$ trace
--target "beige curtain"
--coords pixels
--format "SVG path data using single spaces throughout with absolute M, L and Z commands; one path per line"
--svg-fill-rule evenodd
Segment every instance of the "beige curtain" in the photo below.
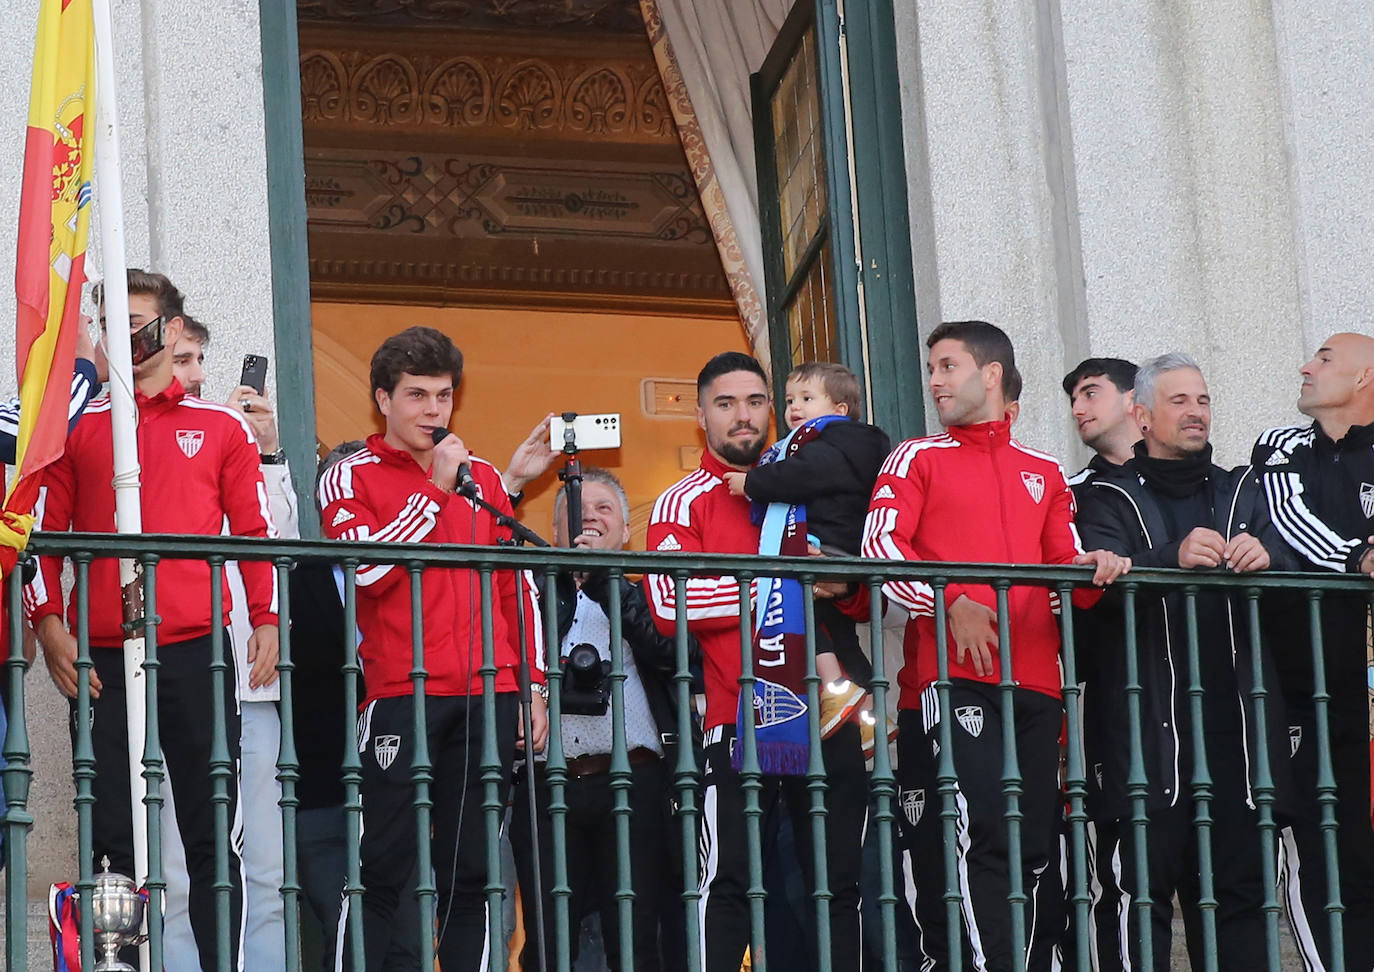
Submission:
M 755 355 L 771 372 L 769 336 L 762 299 L 764 279 L 749 78 L 760 67 L 789 10 L 792 0 L 640 0 L 646 27 L 674 117 L 742 321 Z

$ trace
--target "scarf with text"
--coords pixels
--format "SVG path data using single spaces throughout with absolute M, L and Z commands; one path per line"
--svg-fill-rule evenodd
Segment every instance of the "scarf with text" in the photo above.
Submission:
M 761 773 L 772 775 L 805 775 L 810 753 L 805 678 L 807 666 L 803 586 L 796 578 L 761 577 L 757 580 L 755 627 L 752 653 L 754 680 L 752 698 L 741 692 L 736 724 L 743 733 L 746 701 L 752 701 L 757 752 Z M 751 516 L 760 527 L 759 554 L 763 556 L 808 556 L 805 504 L 754 503 Z M 768 449 L 757 464 L 764 465 L 790 458 L 808 442 L 818 437 L 825 426 L 834 421 L 848 421 L 844 416 L 830 415 L 813 419 L 793 429 L 788 436 Z M 732 764 L 737 771 L 743 764 L 743 744 L 733 747 Z

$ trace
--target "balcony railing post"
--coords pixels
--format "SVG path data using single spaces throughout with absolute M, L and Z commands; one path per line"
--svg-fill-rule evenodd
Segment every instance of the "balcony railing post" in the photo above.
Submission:
M 763 881 L 762 852 L 762 824 L 763 812 L 760 800 L 762 778 L 757 749 L 755 712 L 752 703 L 755 681 L 752 652 L 753 630 L 751 595 L 753 575 L 741 573 L 737 577 L 739 588 L 739 619 L 741 666 L 739 696 L 747 702 L 739 707 L 744 715 L 744 723 L 738 727 L 736 745 L 742 746 L 741 785 L 744 793 L 749 882 L 747 894 L 750 916 L 751 961 L 754 972 L 766 972 L 767 966 L 764 908 L 766 893 Z
M 1026 906 L 1028 901 L 1023 878 L 1023 836 L 1021 828 L 1024 817 L 1020 804 L 1024 789 L 1019 760 L 1017 728 L 1015 718 L 1015 681 L 1011 654 L 1009 624 L 1009 583 L 1000 581 L 995 584 L 998 631 L 1002 736 L 1003 760 L 1001 781 L 1006 802 L 1005 820 L 1007 829 L 1008 865 L 1008 888 L 1013 970 L 1024 970 L 1026 958 Z
M 1211 805 L 1214 793 L 1207 752 L 1203 704 L 1204 700 L 1198 634 L 1197 605 L 1198 586 L 1190 585 L 1184 588 L 1187 646 L 1189 710 L 1194 764 L 1192 786 L 1195 804 L 1195 822 L 1199 867 L 1199 906 L 1202 929 L 1205 972 L 1216 972 L 1218 962 L 1216 928 L 1217 899 L 1214 884 Z
M 295 669 L 291 632 L 291 605 L 289 575 L 292 563 L 288 557 L 275 560 L 279 598 L 279 663 L 280 731 L 277 780 L 281 783 L 282 843 L 283 882 L 281 892 L 283 899 L 284 942 L 288 969 L 300 969 L 300 895 L 302 890 L 299 879 L 297 853 L 297 816 L 299 801 L 296 788 L 300 778 L 300 767 L 295 744 L 295 722 L 293 688 Z
M 163 800 L 161 788 L 165 775 L 160 738 L 158 676 L 160 668 L 157 626 L 156 576 L 159 558 L 154 554 L 144 554 L 141 559 L 143 563 L 145 660 L 145 741 L 143 758 L 148 844 L 148 875 L 146 883 L 148 894 L 147 922 L 149 939 L 150 968 L 159 969 L 163 967 L 163 919 L 166 879 L 163 871 L 161 813 Z
M 7 964 L 10 969 L 25 969 L 27 962 L 27 838 L 34 820 L 27 806 L 31 778 L 30 753 L 25 716 L 25 660 L 23 655 L 20 569 L 16 566 L 5 579 L 5 590 L 8 602 L 9 652 L 5 667 L 8 678 L 7 730 L 4 745 L 5 766 L 2 772 L 7 807 L 5 819 L 6 887 Z
M 1129 738 L 1128 742 L 1129 756 L 1126 791 L 1132 807 L 1130 823 L 1133 832 L 1136 882 L 1136 895 L 1133 904 L 1139 916 L 1140 968 L 1154 969 L 1154 952 L 1152 912 L 1153 904 L 1149 886 L 1148 829 L 1148 783 L 1143 754 L 1142 684 L 1140 680 L 1137 634 L 1137 583 L 1128 580 L 1119 582 L 1123 586 L 1125 637 L 1125 692 L 1127 705 Z
M 896 788 L 888 737 L 887 705 L 890 682 L 885 669 L 882 581 L 881 576 L 870 576 L 864 579 L 869 591 L 870 632 L 870 652 L 873 668 L 872 680 L 873 714 L 876 719 L 874 761 L 871 782 L 879 859 L 879 891 L 878 898 L 883 954 L 883 972 L 897 972 L 897 936 L 895 879 L 893 869 L 893 825 L 895 818 L 892 801 Z
M 820 708 L 819 678 L 816 663 L 815 612 L 813 589 L 814 577 L 803 575 L 800 579 L 803 596 L 803 611 L 806 658 L 804 684 L 806 688 L 809 753 L 806 777 L 809 795 L 814 883 L 813 899 L 815 906 L 817 954 L 822 969 L 832 969 L 830 903 L 834 895 L 829 886 L 829 873 L 827 865 L 827 817 L 826 800 L 828 788 L 819 728 Z
M 227 727 L 228 713 L 225 705 L 226 677 L 229 668 L 222 620 L 224 616 L 223 585 L 225 560 L 222 556 L 211 555 L 206 559 L 210 569 L 211 591 L 211 726 L 210 773 L 212 782 L 213 836 L 215 850 L 214 889 L 216 922 L 216 963 L 218 972 L 229 972 L 231 948 L 237 945 L 232 934 L 232 918 L 231 901 L 233 886 L 230 876 L 229 845 L 230 806 L 233 801 L 232 790 L 236 789 L 234 760 L 230 756 Z M 157 710 L 149 706 L 150 723 L 157 720 Z
M 342 563 L 344 621 L 341 651 L 344 699 L 344 744 L 341 772 L 345 792 L 346 870 L 343 907 L 345 919 L 336 934 L 346 934 L 346 943 L 336 943 L 336 948 L 348 957 L 350 968 L 356 971 L 364 968 L 363 891 L 360 856 L 362 827 L 361 762 L 357 735 L 359 706 L 358 688 L 361 669 L 358 658 L 357 599 L 356 573 L 360 561 L 348 557 Z
M 962 927 L 961 920 L 964 898 L 957 860 L 959 810 L 957 806 L 958 779 L 953 759 L 953 749 L 950 695 L 952 685 L 949 674 L 948 618 L 946 601 L 947 579 L 938 576 L 932 579 L 937 670 L 936 695 L 938 710 L 938 740 L 939 746 L 937 780 L 940 795 L 944 852 L 946 917 L 948 960 L 950 972 L 962 972 Z
M 676 688 L 678 752 L 678 761 L 674 773 L 674 782 L 680 820 L 683 861 L 683 902 L 685 921 L 688 972 L 701 972 L 704 960 L 700 908 L 701 895 L 698 875 L 697 840 L 699 809 L 697 805 L 699 773 L 694 746 L 691 674 L 689 660 L 689 636 L 685 609 L 678 609 L 675 620 Z M 685 605 L 687 572 L 679 570 L 673 573 L 674 604 Z
M 486 827 L 487 872 L 486 891 L 489 940 L 493 943 L 501 942 L 503 883 L 501 866 L 500 833 L 504 807 L 499 788 L 502 782 L 502 769 L 497 740 L 495 683 L 497 672 L 495 659 L 493 573 L 491 566 L 483 564 L 479 569 L 482 627 L 481 688 L 482 745 L 480 763 L 481 779 L 483 783 L 483 805 Z M 493 946 L 490 950 L 489 969 L 494 972 L 501 968 L 501 949 Z M 513 586 L 517 599 L 522 596 L 520 574 L 516 571 Z M 532 757 L 532 749 L 526 748 L 527 756 Z
M 626 737 L 624 684 L 626 678 L 622 622 L 620 576 L 618 571 L 613 571 L 608 586 L 609 599 L 608 606 L 611 659 L 610 685 L 611 690 L 612 738 L 610 785 L 613 798 L 612 813 L 615 821 L 617 886 L 616 891 L 620 961 L 623 972 L 632 972 L 634 965 L 633 910 L 635 899 L 631 870 L 630 789 L 633 784 Z
M 1065 849 L 1069 856 L 1070 900 L 1073 904 L 1070 918 L 1074 937 L 1074 951 L 1078 972 L 1086 972 L 1091 966 L 1090 931 L 1090 913 L 1091 897 L 1088 890 L 1087 859 L 1087 816 L 1084 803 L 1087 793 L 1082 725 L 1082 700 L 1077 671 L 1072 585 L 1060 584 L 1058 591 L 1061 612 L 1063 688 L 1066 731 L 1065 795 L 1068 801 L 1069 841 Z
M 429 750 L 426 688 L 428 677 L 425 660 L 423 605 L 423 564 L 412 562 L 407 567 L 409 577 L 412 637 L 412 666 L 411 670 L 414 748 L 411 769 L 417 845 L 417 878 L 416 891 L 419 919 L 419 943 L 420 967 L 426 970 L 435 966 L 435 942 L 433 932 L 436 912 L 431 829 L 433 802 L 431 787 L 434 780 L 432 759 Z
M 90 679 L 93 663 L 90 653 L 89 626 L 89 575 L 92 558 L 88 553 L 78 552 L 74 558 L 75 574 L 74 594 L 77 616 L 77 637 L 78 653 L 75 665 L 77 674 L 76 740 L 73 750 L 73 773 L 77 793 L 75 801 L 78 821 L 78 875 L 77 889 L 81 900 L 89 901 L 91 891 L 95 888 L 93 862 L 93 816 L 95 800 L 93 789 L 97 771 L 92 739 Z M 80 909 L 79 935 L 82 969 L 94 968 L 95 960 L 94 926 L 92 908 Z
M 1321 817 L 1319 826 L 1323 837 L 1323 854 L 1326 872 L 1329 922 L 1332 942 L 1330 960 L 1333 972 L 1344 972 L 1343 914 L 1344 910 L 1340 886 L 1336 808 L 1338 797 L 1331 752 L 1330 713 L 1331 698 L 1326 682 L 1320 590 L 1309 590 L 1309 625 L 1313 658 L 1313 699 L 1318 751 L 1318 762 L 1316 788 Z
M 567 766 L 562 734 L 562 698 L 563 676 L 557 614 L 555 610 L 544 610 L 546 663 L 550 725 L 545 772 L 549 790 L 549 822 L 553 860 L 545 865 L 553 868 L 551 890 L 554 915 L 543 914 L 545 929 L 525 929 L 526 938 L 534 938 L 541 956 L 546 954 L 546 938 L 552 931 L 556 948 L 557 972 L 569 972 L 571 944 L 570 909 L 572 891 L 567 865 Z M 549 568 L 545 574 L 543 604 L 558 605 L 557 572 Z M 527 761 L 526 772 L 531 802 L 536 792 L 533 761 Z M 538 848 L 538 840 L 532 840 L 532 846 Z M 553 922 L 552 929 L 546 926 L 549 921 Z
M 1264 656 L 1262 650 L 1259 605 L 1260 590 L 1248 587 L 1244 593 L 1247 606 L 1252 684 L 1249 700 L 1253 706 L 1256 775 L 1254 786 L 1254 801 L 1258 811 L 1264 898 L 1262 907 L 1265 915 L 1266 955 L 1270 972 L 1278 972 L 1280 967 L 1279 924 L 1281 909 L 1277 897 L 1277 861 L 1278 833 L 1274 810 L 1276 789 L 1270 760 L 1267 700 L 1270 691 L 1266 683 Z

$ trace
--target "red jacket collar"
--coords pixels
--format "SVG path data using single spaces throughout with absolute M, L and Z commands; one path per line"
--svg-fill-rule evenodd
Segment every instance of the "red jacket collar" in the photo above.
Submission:
M 742 471 L 733 466 L 726 464 L 714 455 L 709 448 L 703 449 L 700 468 L 723 480 L 725 473 Z
M 140 411 L 151 409 L 156 410 L 176 404 L 186 397 L 186 393 L 183 387 L 174 376 L 171 383 L 160 392 L 152 396 L 147 396 L 136 389 L 135 394 L 136 405 Z
M 988 450 L 1009 443 L 1011 423 L 1004 419 L 997 421 L 949 427 L 945 431 L 960 443 Z
M 419 471 L 428 477 L 429 470 L 421 468 L 409 451 L 397 449 L 387 443 L 383 434 L 375 432 L 366 439 L 367 448 L 378 456 L 383 462 L 390 465 L 408 467 Z

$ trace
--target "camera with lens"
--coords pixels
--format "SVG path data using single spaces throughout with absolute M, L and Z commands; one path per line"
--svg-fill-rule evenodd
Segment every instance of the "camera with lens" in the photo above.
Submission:
M 562 712 L 566 714 L 600 716 L 605 714 L 608 708 L 611 693 L 609 679 L 611 667 L 610 661 L 602 659 L 597 649 L 589 643 L 579 643 L 573 647 L 561 661 L 563 677 L 560 695 Z

